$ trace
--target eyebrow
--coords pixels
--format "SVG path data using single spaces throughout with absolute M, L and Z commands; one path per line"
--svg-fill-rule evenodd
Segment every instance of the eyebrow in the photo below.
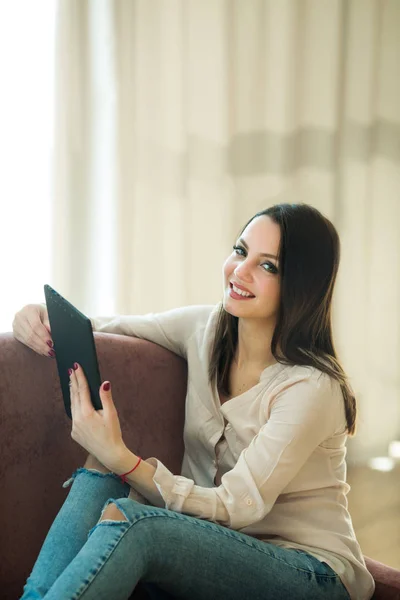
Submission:
M 278 261 L 279 263 L 278 257 L 274 255 L 267 253 L 260 253 L 260 256 L 264 256 L 272 258 Z M 243 238 L 239 238 L 239 243 L 240 241 L 247 250 L 248 250 L 248 246 L 244 239 Z

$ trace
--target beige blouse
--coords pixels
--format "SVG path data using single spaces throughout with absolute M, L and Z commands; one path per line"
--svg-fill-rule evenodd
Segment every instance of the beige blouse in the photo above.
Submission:
M 181 473 L 174 474 L 155 456 L 146 460 L 156 468 L 153 479 L 168 509 L 216 522 L 224 526 L 282 547 L 302 549 L 330 565 L 339 576 L 353 600 L 368 600 L 373 596 L 374 582 L 365 565 L 348 510 L 347 497 L 350 487 L 346 482 L 346 423 L 343 398 L 339 384 L 326 374 L 312 367 L 276 363 L 266 368 L 262 373 L 258 384 L 221 404 L 215 385 L 211 386 L 207 378 L 211 344 L 214 338 L 218 306 L 187 306 L 156 314 L 98 317 L 91 320 L 94 331 L 136 336 L 161 345 L 186 359 L 188 366 L 188 381 L 185 410 L 184 439 L 185 449 Z M 132 488 L 130 498 L 149 503 Z

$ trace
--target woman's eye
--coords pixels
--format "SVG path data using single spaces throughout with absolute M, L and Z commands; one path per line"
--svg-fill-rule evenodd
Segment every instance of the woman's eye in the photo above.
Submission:
M 267 263 L 263 263 L 262 266 L 266 265 L 270 268 L 264 270 L 268 272 L 269 271 L 273 273 L 277 273 L 278 272 L 276 267 L 271 263 L 269 262 L 265 262 Z M 244 256 L 245 254 L 245 249 L 239 246 L 233 246 L 233 251 L 234 249 L 235 253 L 241 256 Z M 244 254 L 239 254 L 242 253 Z
M 276 267 L 271 263 L 270 263 L 266 262 L 268 263 L 263 263 L 263 266 L 266 265 L 270 268 L 268 270 L 274 273 L 278 272 L 277 271 Z M 265 268 L 264 270 L 266 270 Z

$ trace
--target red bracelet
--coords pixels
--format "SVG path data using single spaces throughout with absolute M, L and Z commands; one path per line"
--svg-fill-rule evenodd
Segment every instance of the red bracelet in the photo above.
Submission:
M 142 459 L 140 456 L 139 459 L 137 463 L 134 468 L 129 471 L 128 472 L 118 476 L 124 481 L 122 482 L 126 483 L 126 475 L 127 475 L 133 472 L 138 466 L 142 460 Z

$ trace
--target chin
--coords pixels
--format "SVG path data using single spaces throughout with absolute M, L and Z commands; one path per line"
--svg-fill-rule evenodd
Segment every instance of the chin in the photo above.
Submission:
M 222 302 L 224 310 L 233 316 L 239 317 L 244 316 L 253 316 L 253 312 L 252 308 L 246 306 L 245 302 L 242 303 L 239 301 L 232 299 L 229 295 L 230 288 L 228 287 L 224 294 L 223 300 Z
M 222 302 L 222 305 L 225 311 L 233 316 L 238 317 L 260 319 L 265 320 L 269 320 L 272 318 L 276 318 L 276 314 L 274 311 L 270 311 L 260 310 L 260 305 L 246 306 L 247 302 L 242 302 L 232 299 L 229 295 L 229 288 L 225 291 Z

